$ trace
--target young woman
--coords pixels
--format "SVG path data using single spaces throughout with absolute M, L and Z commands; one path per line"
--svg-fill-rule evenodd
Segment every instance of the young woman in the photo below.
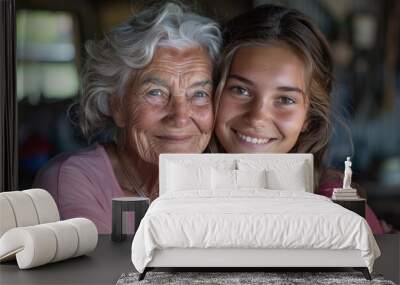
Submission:
M 264 5 L 256 8 L 231 20 L 225 27 L 223 55 L 221 69 L 221 80 L 215 97 L 216 119 L 215 132 L 219 149 L 231 153 L 313 153 L 314 159 L 316 193 L 330 197 L 334 187 L 341 187 L 342 181 L 340 174 L 326 168 L 324 160 L 331 133 L 330 94 L 332 86 L 332 60 L 328 43 L 318 28 L 312 23 L 308 17 L 296 10 L 272 5 Z M 382 227 L 373 212 L 367 207 L 366 218 L 374 233 L 383 233 Z

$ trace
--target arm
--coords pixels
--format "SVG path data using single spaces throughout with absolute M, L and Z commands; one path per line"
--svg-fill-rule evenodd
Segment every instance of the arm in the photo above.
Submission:
M 32 187 L 46 189 L 55 200 L 62 219 L 67 219 L 77 217 L 84 217 L 89 219 L 95 223 L 99 233 L 111 233 L 111 217 L 106 216 L 104 204 L 108 202 L 111 203 L 100 190 L 99 184 L 103 184 L 93 175 L 90 175 L 90 165 L 82 166 L 80 162 L 75 159 L 65 155 L 52 160 L 46 166 L 41 169 L 35 179 Z
M 95 223 L 99 233 L 111 233 L 111 217 L 108 217 L 106 212 L 102 204 L 102 193 L 100 190 L 101 186 L 99 181 L 96 181 L 95 177 L 90 177 L 90 173 L 87 173 L 84 168 L 72 163 L 72 164 L 63 165 L 60 170 L 57 183 L 59 208 L 62 219 L 67 219 L 77 217 L 84 217 L 89 219 Z

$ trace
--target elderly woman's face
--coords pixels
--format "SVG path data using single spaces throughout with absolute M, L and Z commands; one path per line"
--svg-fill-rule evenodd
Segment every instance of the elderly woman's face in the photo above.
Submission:
M 219 140 L 227 152 L 234 153 L 287 153 L 294 147 L 302 130 L 306 127 L 305 122 L 309 103 L 306 99 L 306 73 L 304 64 L 289 48 L 279 47 L 248 46 L 240 48 L 236 53 L 225 85 L 221 95 L 215 130 Z
M 212 62 L 205 52 L 200 48 L 191 48 L 183 50 L 163 47 L 157 49 L 150 65 L 136 74 L 123 98 L 122 103 L 114 113 L 114 118 L 118 126 L 124 129 L 126 137 L 125 147 L 138 153 L 146 162 L 157 163 L 159 153 L 199 153 L 203 152 L 209 141 L 212 131 L 213 118 L 212 99 L 213 86 L 212 79 Z

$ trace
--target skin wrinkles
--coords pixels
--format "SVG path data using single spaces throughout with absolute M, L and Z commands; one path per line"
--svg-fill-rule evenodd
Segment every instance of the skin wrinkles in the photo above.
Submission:
M 152 75 L 143 75 L 142 84 L 142 88 L 136 92 L 139 97 L 143 97 L 143 96 L 146 91 L 145 89 L 153 88 L 157 86 L 168 89 L 169 86 L 176 85 L 177 87 L 176 93 L 172 94 L 174 96 L 188 96 L 187 91 L 191 89 L 198 88 L 204 88 L 203 90 L 211 95 L 213 88 L 213 84 L 211 80 L 207 79 L 201 79 L 201 75 L 205 77 L 208 75 L 203 73 L 205 68 L 194 69 L 196 68 L 191 68 L 191 71 L 183 73 L 177 72 L 171 72 L 160 69 L 152 69 Z M 198 80 L 194 80 L 194 74 L 198 73 L 197 74 Z M 168 78 L 164 79 L 166 74 Z
M 220 104 L 216 122 L 216 135 L 227 152 L 236 153 L 288 153 L 294 147 L 301 132 L 307 128 L 306 117 L 309 104 L 306 93 L 307 77 L 304 63 L 289 48 L 280 46 L 251 46 L 239 48 L 234 57 L 229 74 L 221 95 Z
M 144 74 L 141 76 L 143 77 L 142 82 L 143 85 L 150 84 L 159 85 L 165 87 L 171 86 L 173 84 L 177 84 L 177 87 L 181 90 L 176 94 L 172 94 L 175 96 L 183 96 L 187 88 L 201 87 L 205 87 L 212 90 L 213 84 L 210 79 L 199 79 L 203 76 L 207 77 L 207 74 L 204 74 L 204 70 L 208 68 L 203 62 L 195 61 L 194 62 L 180 66 L 176 70 L 172 70 L 168 68 L 156 67 L 151 68 Z M 196 73 L 199 78 L 198 80 L 193 81 Z M 163 75 L 167 75 L 168 79 L 163 79 Z M 163 64 L 168 64 L 165 60 Z M 173 82 L 177 80 L 177 83 Z M 199 66 L 194 66 L 196 64 Z M 157 75 L 161 73 L 162 75 Z M 190 71 L 186 70 L 190 69 Z
M 158 154 L 163 153 L 202 153 L 209 142 L 212 130 L 213 115 L 212 104 L 212 62 L 205 52 L 200 48 L 191 48 L 184 50 L 163 47 L 157 49 L 152 61 L 146 68 L 136 73 L 126 93 L 114 109 L 113 116 L 116 123 L 124 132 L 123 139 L 128 157 L 138 156 L 147 163 L 158 164 Z

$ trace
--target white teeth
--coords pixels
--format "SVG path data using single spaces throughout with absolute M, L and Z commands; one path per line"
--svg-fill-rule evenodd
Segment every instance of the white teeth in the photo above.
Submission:
M 247 136 L 238 132 L 237 131 L 237 136 L 238 134 L 239 138 L 249 143 L 258 144 L 263 144 L 267 143 L 270 139 L 264 139 L 258 138 Z

